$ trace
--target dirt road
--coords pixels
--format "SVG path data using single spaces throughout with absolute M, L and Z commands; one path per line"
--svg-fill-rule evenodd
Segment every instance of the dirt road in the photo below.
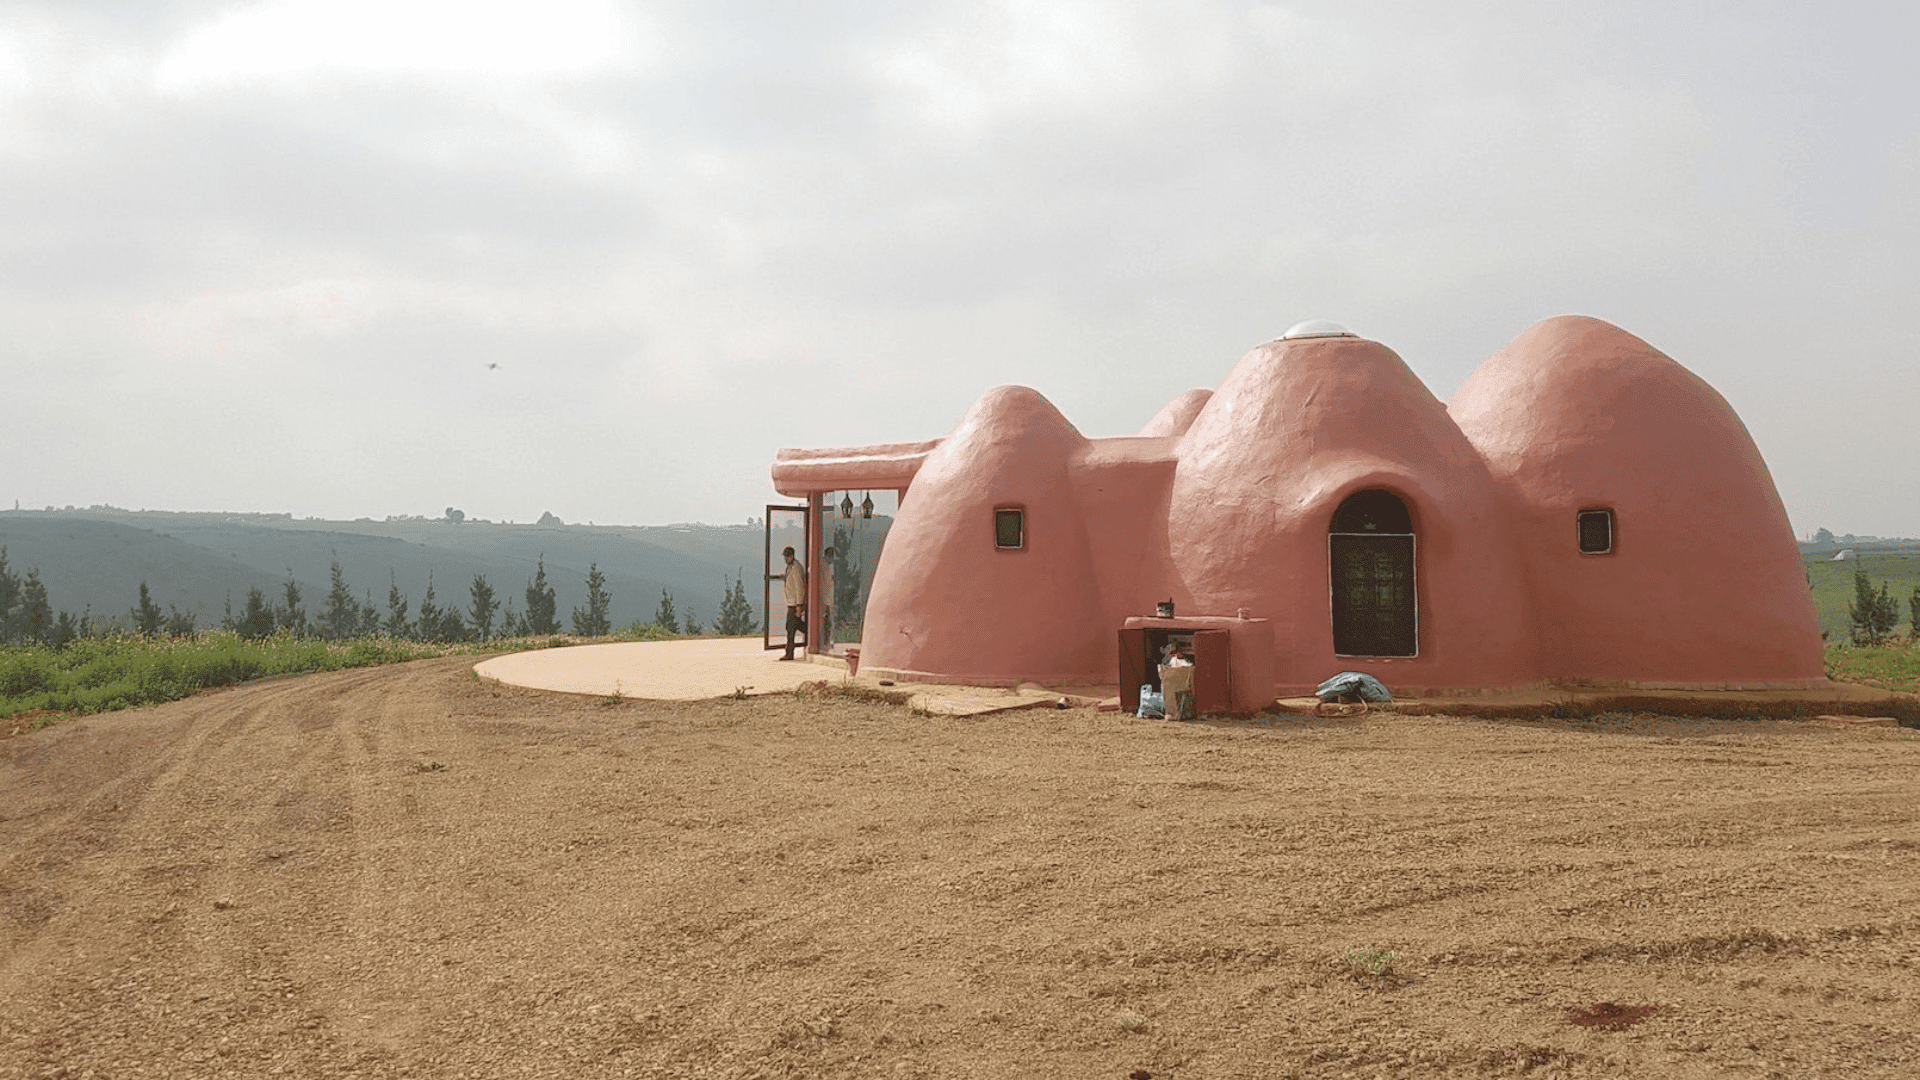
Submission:
M 1770 721 L 1493 722 L 1432 717 L 1168 724 L 1082 710 L 932 720 L 886 704 L 787 697 L 672 705 L 570 698 L 482 685 L 457 658 L 251 684 L 152 709 L 86 719 L 0 743 L 0 1077 L 919 1077 L 1200 1078 L 1293 1076 L 1898 1077 L 1920 1076 L 1920 732 Z

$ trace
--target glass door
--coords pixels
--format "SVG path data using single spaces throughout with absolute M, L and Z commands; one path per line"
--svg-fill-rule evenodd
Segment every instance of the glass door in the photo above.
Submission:
M 783 551 L 791 546 L 796 557 L 805 563 L 809 549 L 808 539 L 809 509 L 806 505 L 768 505 L 766 509 L 765 582 L 763 613 L 764 648 L 769 650 L 786 648 L 787 610 L 783 578 L 786 571 Z M 806 639 L 804 626 L 795 635 L 795 648 L 800 648 Z
M 820 643 L 824 651 L 840 644 L 858 645 L 862 640 L 865 611 L 877 563 L 899 505 L 894 491 L 856 490 L 826 493 L 822 531 L 822 602 L 827 616 L 820 628 Z

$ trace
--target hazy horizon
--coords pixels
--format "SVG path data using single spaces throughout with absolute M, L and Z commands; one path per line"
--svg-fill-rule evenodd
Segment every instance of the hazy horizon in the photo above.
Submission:
M 440 514 L 355 515 L 350 517 L 328 517 L 298 514 L 285 510 L 207 509 L 184 509 L 168 507 L 127 507 L 102 504 L 80 505 L 76 504 L 55 505 L 0 507 L 0 513 L 55 513 L 200 514 L 288 518 L 294 521 L 353 523 L 433 523 L 445 521 L 444 511 Z M 579 521 L 562 519 L 558 526 L 550 525 L 544 527 L 666 528 L 685 526 L 716 528 L 762 528 L 764 514 L 754 514 L 740 521 L 720 522 L 691 519 L 647 522 Z M 1850 537 L 1858 541 L 1920 540 L 1920 536 L 1860 533 L 1848 528 L 1825 524 L 1795 534 L 1796 542 L 1809 543 L 1821 528 L 1827 529 L 1838 543 Z M 536 514 L 529 520 L 489 518 L 467 515 L 458 525 L 479 524 L 542 527 Z M 898 512 L 892 507 L 876 508 L 875 517 L 889 517 Z M 797 502 L 781 503 L 777 500 L 765 505 L 802 505 Z
M 283 517 L 298 521 L 395 523 L 400 522 L 445 521 L 444 508 L 439 514 L 430 513 L 336 516 L 305 515 L 280 509 L 198 508 L 123 506 L 98 503 L 84 505 L 68 503 L 28 506 L 23 503 L 12 507 L 0 507 L 0 513 L 71 513 L 190 514 Z M 657 528 L 684 525 L 706 525 L 714 527 L 745 527 L 746 519 L 736 522 L 712 522 L 697 520 L 677 520 L 646 522 L 576 521 L 562 518 L 559 525 L 634 528 Z M 529 516 L 527 520 L 494 518 L 468 514 L 457 524 L 538 525 L 543 511 Z M 750 515 L 756 523 L 764 514 Z

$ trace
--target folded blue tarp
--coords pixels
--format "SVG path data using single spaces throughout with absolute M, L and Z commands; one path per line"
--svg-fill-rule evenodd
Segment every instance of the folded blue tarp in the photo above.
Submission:
M 1316 695 L 1321 701 L 1332 701 L 1350 694 L 1358 694 L 1361 699 L 1368 702 L 1392 702 L 1392 696 L 1385 686 L 1372 676 L 1356 672 L 1342 672 L 1328 679 L 1317 688 Z

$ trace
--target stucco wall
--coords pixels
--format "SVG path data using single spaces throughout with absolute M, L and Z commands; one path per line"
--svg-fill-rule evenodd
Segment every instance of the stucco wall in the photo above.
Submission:
M 1688 684 L 1749 684 L 1821 679 L 1824 669 L 1816 616 L 1785 510 L 1751 436 L 1727 402 L 1705 382 L 1642 340 L 1598 319 L 1565 315 L 1532 327 L 1481 367 L 1458 394 L 1449 411 L 1483 456 L 1515 507 L 1511 526 L 1525 553 L 1528 589 L 1541 636 L 1542 678 Z M 1575 534 L 1577 513 L 1594 507 L 1615 511 L 1615 546 L 1607 555 L 1582 555 Z
M 1479 457 L 1439 402 L 1390 349 L 1352 336 L 1269 342 L 1245 355 L 1197 418 L 1186 437 L 1172 492 L 1171 556 L 1193 611 L 1231 612 L 1242 606 L 1275 623 L 1279 681 L 1287 687 L 1313 686 L 1341 669 L 1368 670 L 1390 685 L 1447 686 L 1505 685 L 1528 680 L 1534 667 L 1528 611 L 1511 541 L 1496 526 L 1506 512 Z M 1350 493 L 1367 488 L 1390 489 L 1407 504 L 1415 524 L 1420 649 L 1414 658 L 1368 659 L 1337 657 L 1332 641 L 1327 532 L 1333 512 Z
M 1341 670 L 1368 670 L 1396 689 L 1467 689 L 1572 680 L 1691 686 L 1807 684 L 1822 677 L 1820 639 L 1791 531 L 1767 470 L 1738 416 L 1712 388 L 1641 340 L 1601 321 L 1571 315 L 1539 323 L 1491 358 L 1447 408 L 1389 348 L 1353 336 L 1276 340 L 1247 352 L 1216 391 L 1181 394 L 1133 438 L 1087 440 L 1036 391 L 1018 386 L 989 390 L 946 439 L 900 447 L 923 457 L 877 568 L 867 615 L 862 669 L 979 682 L 1114 680 L 1116 629 L 1170 597 L 1183 615 L 1231 615 L 1243 608 L 1272 623 L 1276 689 L 1302 690 Z M 1342 499 L 1369 487 L 1390 490 L 1408 506 L 1415 530 L 1418 654 L 1409 658 L 1338 657 L 1333 650 L 1327 529 Z M 1615 512 L 1616 550 L 1603 556 L 1578 552 L 1576 513 L 1594 507 Z M 1002 505 L 1025 511 L 1028 543 L 1019 552 L 995 549 L 992 512 Z M 861 453 L 848 450 L 821 462 L 781 459 L 787 481 Z M 876 454 L 888 468 L 902 453 Z
M 958 428 L 928 455 L 892 528 L 874 574 L 862 643 L 862 668 L 909 677 L 933 675 L 971 682 L 1064 681 L 1085 683 L 1109 677 L 1113 669 L 1113 648 L 1094 631 L 1104 617 L 1100 589 L 1069 463 L 1087 441 L 1036 390 L 1000 386 L 977 401 Z M 994 509 L 1014 505 L 1025 510 L 1027 542 L 1021 550 L 997 550 L 993 530 Z

